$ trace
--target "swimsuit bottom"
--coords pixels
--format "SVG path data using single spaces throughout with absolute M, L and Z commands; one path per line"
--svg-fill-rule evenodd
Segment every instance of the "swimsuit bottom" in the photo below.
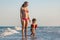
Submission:
M 29 20 L 29 18 L 22 18 L 22 20 L 26 20 L 25 21 Z

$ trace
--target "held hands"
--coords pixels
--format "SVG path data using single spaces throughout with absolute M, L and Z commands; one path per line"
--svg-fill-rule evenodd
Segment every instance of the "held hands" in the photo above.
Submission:
M 28 17 L 29 21 L 30 22 L 31 22 L 30 17 Z
M 30 18 L 29 21 L 30 22 L 31 22 Z

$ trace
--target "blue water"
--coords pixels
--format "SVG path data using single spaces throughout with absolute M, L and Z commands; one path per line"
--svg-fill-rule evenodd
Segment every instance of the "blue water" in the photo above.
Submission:
M 60 26 L 58 27 L 58 26 L 56 26 L 54 27 L 54 26 L 51 26 L 51 27 L 46 27 L 46 26 L 44 27 L 43 26 L 37 28 L 37 30 L 36 30 L 36 38 L 34 39 L 31 38 L 31 36 L 29 36 L 27 37 L 27 40 L 60 40 Z M 15 27 L 0 27 L 0 40 L 22 40 L 22 34 L 21 34 L 21 30 L 15 30 Z M 9 35 L 6 35 L 4 34 L 4 35 L 1 35 L 1 34 L 3 34 L 4 32 L 6 33 L 6 30 L 8 31 L 8 29 L 12 29 L 20 33 L 14 33 L 10 35 L 10 34 Z M 28 27 L 28 35 L 30 35 L 30 27 Z M 12 30 L 9 30 L 12 31 Z M 12 33 L 12 32 L 11 32 Z M 8 33 L 7 34 L 8 34 Z M 5 36 L 4 35 L 5 35 Z

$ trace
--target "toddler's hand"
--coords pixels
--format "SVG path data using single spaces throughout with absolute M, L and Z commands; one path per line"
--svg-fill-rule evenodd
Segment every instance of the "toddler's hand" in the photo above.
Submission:
M 30 18 L 29 21 L 30 22 L 31 22 Z

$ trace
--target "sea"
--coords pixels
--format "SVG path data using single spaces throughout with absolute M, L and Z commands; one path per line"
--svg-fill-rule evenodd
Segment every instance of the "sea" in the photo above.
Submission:
M 28 30 L 27 39 L 22 39 L 22 30 L 20 29 L 21 30 L 16 30 L 15 26 L 0 26 L 0 40 L 60 40 L 60 26 L 38 26 L 36 30 L 36 33 L 35 38 L 34 38 L 28 35 L 30 35 L 31 34 L 30 29 L 30 27 L 28 27 Z M 20 26 L 20 28 L 21 28 L 21 27 Z

